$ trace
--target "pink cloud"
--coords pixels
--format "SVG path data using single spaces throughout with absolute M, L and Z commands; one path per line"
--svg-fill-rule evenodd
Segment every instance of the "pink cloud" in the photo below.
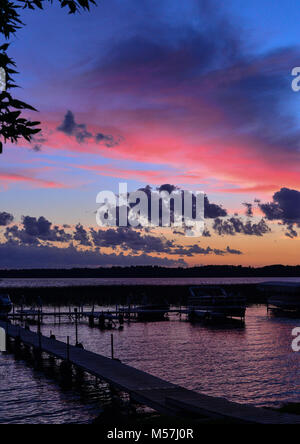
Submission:
M 227 193 L 259 192 L 268 194 L 278 188 L 276 184 L 280 183 L 293 188 L 300 188 L 300 176 L 295 165 L 299 164 L 300 156 L 297 152 L 287 157 L 283 151 L 273 151 L 272 156 L 267 155 L 257 141 L 248 137 L 236 136 L 229 135 L 225 138 L 217 134 L 210 137 L 195 134 L 195 129 L 191 133 L 187 127 L 196 123 L 191 120 L 187 123 L 183 121 L 181 126 L 172 126 L 168 119 L 155 123 L 151 117 L 152 111 L 146 111 L 138 116 L 136 112 L 129 113 L 126 118 L 126 122 L 122 122 L 125 126 L 121 128 L 122 112 L 111 112 L 111 120 L 117 123 L 114 127 L 91 125 L 87 125 L 90 132 L 104 131 L 122 134 L 124 140 L 117 146 L 111 148 L 98 144 L 91 138 L 80 144 L 74 137 L 56 131 L 59 121 L 48 121 L 45 126 L 46 139 L 45 146 L 47 150 L 66 150 L 72 153 L 90 153 L 112 159 L 155 164 L 159 166 L 176 169 L 176 174 L 165 168 L 160 171 L 147 171 L 127 170 L 105 167 L 83 166 L 83 168 L 92 170 L 103 175 L 124 178 L 130 178 L 154 184 L 166 182 L 194 184 L 206 183 L 209 177 L 225 185 L 218 190 Z M 219 112 L 214 113 L 209 111 L 203 121 L 210 125 L 212 120 L 223 119 Z M 87 114 L 80 119 L 86 122 L 90 120 L 91 115 Z M 101 122 L 102 113 L 97 113 Z M 200 124 L 200 132 L 205 123 Z M 94 114 L 91 120 L 96 120 Z
M 34 188 L 66 188 L 63 184 L 53 181 L 46 180 L 33 177 L 29 174 L 30 175 L 1 171 L 0 172 L 0 178 L 2 182 L 2 186 L 6 187 L 10 184 L 23 183 L 28 185 Z

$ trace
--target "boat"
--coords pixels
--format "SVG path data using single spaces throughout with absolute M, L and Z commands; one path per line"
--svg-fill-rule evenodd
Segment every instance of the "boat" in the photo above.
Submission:
M 164 320 L 166 319 L 165 315 L 169 312 L 170 306 L 166 303 L 163 304 L 148 304 L 136 307 L 135 312 L 137 315 L 138 320 L 143 321 L 159 321 Z
M 138 321 L 146 322 L 147 321 L 159 321 L 166 320 L 167 318 L 166 314 L 168 314 L 170 307 L 169 303 L 163 299 L 163 301 L 159 300 L 154 296 L 151 297 L 151 301 L 149 300 L 150 298 L 145 294 L 142 295 L 141 305 L 133 305 L 131 295 L 127 300 L 128 305 L 122 308 L 119 308 L 119 312 L 125 316 L 129 316 L 134 315 Z
M 9 295 L 5 294 L 0 294 L 0 316 L 6 316 L 12 309 L 12 303 L 10 298 Z
M 217 322 L 225 321 L 237 319 L 243 321 L 245 317 L 246 307 L 246 299 L 238 295 L 228 294 L 222 287 L 214 286 L 194 286 L 189 288 L 190 294 L 188 301 L 188 315 L 190 320 L 195 321 L 199 320 Z
M 283 282 L 285 281 L 278 282 L 274 282 L 267 282 L 260 285 L 260 289 L 265 292 L 268 296 L 268 310 L 271 310 L 279 312 L 291 312 L 291 314 L 300 314 L 300 282 Z

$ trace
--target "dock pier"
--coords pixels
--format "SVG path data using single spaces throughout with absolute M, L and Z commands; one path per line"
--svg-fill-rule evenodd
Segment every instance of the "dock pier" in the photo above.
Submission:
M 63 317 L 76 323 L 83 320 L 87 320 L 88 324 L 91 328 L 98 327 L 103 330 L 117 328 L 122 330 L 124 322 L 136 322 L 140 320 L 138 316 L 149 313 L 149 310 L 142 310 L 135 307 L 131 307 L 121 308 L 117 306 L 115 310 L 106 310 L 96 311 L 94 307 L 90 310 L 86 310 L 82 307 L 73 308 L 69 307 L 68 311 L 63 311 L 59 308 L 57 311 L 56 306 L 53 311 L 44 311 L 42 307 L 35 309 L 26 309 L 16 310 L 15 306 L 13 306 L 13 312 L 7 316 L 8 319 L 14 321 L 19 321 L 22 323 L 41 326 L 44 318 L 53 318 L 54 324 L 58 323 L 60 325 Z M 167 313 L 180 314 L 180 320 L 182 314 L 187 314 L 188 310 L 180 308 L 181 309 L 169 309 Z M 150 310 L 156 316 L 166 312 L 164 310 Z
M 230 420 L 230 422 L 267 424 L 300 424 L 300 416 L 287 414 L 228 401 L 223 398 L 218 398 L 205 395 L 189 390 L 161 379 L 122 363 L 118 360 L 109 358 L 56 340 L 53 336 L 50 338 L 43 336 L 40 332 L 36 333 L 4 321 L 0 321 L 0 327 L 5 330 L 7 339 L 15 342 L 19 346 L 23 345 L 33 350 L 38 356 L 44 353 L 61 361 L 61 367 L 69 372 L 73 369 L 88 373 L 105 382 L 117 390 L 127 393 L 131 399 L 141 404 L 146 405 L 163 414 L 171 415 L 186 416 L 190 414 L 197 415 L 201 417 Z

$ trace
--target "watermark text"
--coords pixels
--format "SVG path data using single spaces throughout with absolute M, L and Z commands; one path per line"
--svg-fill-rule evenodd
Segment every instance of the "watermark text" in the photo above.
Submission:
M 204 193 L 199 191 L 184 191 L 176 189 L 170 192 L 165 190 L 156 190 L 142 189 L 129 193 L 127 183 L 120 183 L 118 195 L 111 191 L 102 191 L 98 193 L 96 201 L 100 206 L 96 213 L 96 218 L 97 224 L 101 227 L 127 227 L 140 228 L 167 227 L 184 228 L 186 236 L 201 236 L 204 231 Z
M 0 352 L 5 352 L 6 350 L 6 333 L 4 329 L 2 328 L 0 328 Z
M 4 68 L 0 67 L 0 93 L 4 92 L 5 90 L 6 92 L 6 72 Z
M 300 327 L 297 327 L 292 330 L 292 336 L 296 338 L 292 341 L 292 350 L 295 352 L 300 352 Z

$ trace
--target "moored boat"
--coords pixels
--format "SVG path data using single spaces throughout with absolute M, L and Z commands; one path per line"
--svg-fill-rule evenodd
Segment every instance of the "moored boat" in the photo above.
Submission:
M 300 282 L 283 282 L 267 282 L 260 285 L 260 289 L 265 292 L 268 296 L 268 309 L 279 312 L 284 312 L 294 314 L 300 314 Z
M 194 286 L 190 288 L 190 297 L 188 301 L 188 308 L 189 320 L 221 321 L 224 321 L 234 319 L 244 320 L 246 309 L 246 299 L 239 296 L 228 294 L 222 287 L 210 286 Z
M 137 315 L 138 320 L 143 321 L 160 321 L 166 319 L 166 317 L 165 317 L 171 307 L 167 304 L 147 304 L 140 306 L 136 307 L 135 311 Z

